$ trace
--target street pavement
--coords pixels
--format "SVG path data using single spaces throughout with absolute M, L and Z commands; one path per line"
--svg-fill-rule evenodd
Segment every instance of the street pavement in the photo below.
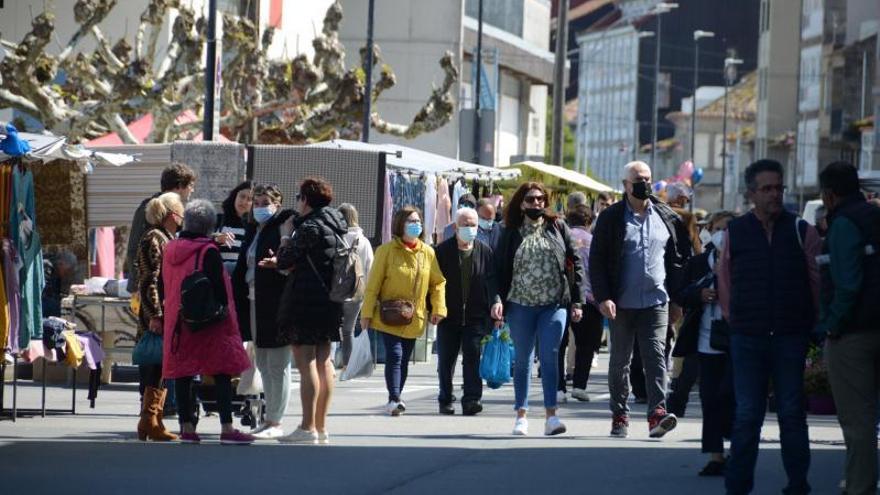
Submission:
M 95 409 L 88 409 L 84 393 L 78 393 L 77 416 L 34 417 L 0 421 L 0 495 L 51 494 L 210 494 L 315 493 L 377 494 L 381 493 L 448 494 L 490 493 L 681 494 L 689 495 L 723 493 L 723 479 L 696 476 L 707 460 L 700 452 L 700 409 L 697 394 L 693 392 L 688 412 L 677 429 L 661 440 L 649 439 L 643 404 L 633 406 L 630 439 L 609 439 L 610 420 L 606 380 L 607 354 L 602 354 L 589 386 L 592 402 L 567 402 L 558 412 L 569 428 L 566 435 L 544 438 L 540 380 L 535 377 L 531 391 L 532 414 L 529 437 L 513 437 L 512 385 L 484 392 L 485 411 L 477 417 L 461 417 L 458 403 L 455 416 L 437 415 L 435 363 L 424 363 L 413 366 L 403 395 L 408 411 L 397 419 L 382 414 L 386 397 L 381 364 L 370 378 L 341 383 L 337 386 L 328 425 L 332 443 L 326 446 L 296 446 L 265 442 L 250 446 L 220 446 L 218 417 L 203 417 L 199 425 L 203 445 L 141 443 L 134 436 L 138 410 L 137 384 L 116 384 L 101 389 Z M 811 482 L 815 494 L 838 494 L 844 458 L 842 435 L 834 416 L 809 418 L 812 452 Z M 756 494 L 779 494 L 786 481 L 779 451 L 779 430 L 774 417 L 767 416 L 756 473 Z M 300 417 L 297 377 L 284 425 L 292 431 Z M 39 405 L 39 386 L 25 385 L 19 388 L 19 407 Z M 68 407 L 70 389 L 50 388 L 48 407 Z M 6 387 L 8 408 L 11 387 Z

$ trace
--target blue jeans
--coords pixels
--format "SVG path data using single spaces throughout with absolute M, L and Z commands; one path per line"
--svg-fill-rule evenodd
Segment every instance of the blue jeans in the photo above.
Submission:
M 507 318 L 515 349 L 514 383 L 515 393 L 515 410 L 528 409 L 528 396 L 531 370 L 536 340 L 537 339 L 545 408 L 557 408 L 556 394 L 558 382 L 558 355 L 566 320 L 566 309 L 558 305 L 536 306 L 525 306 L 510 302 L 507 309 Z
M 402 391 L 406 381 L 408 373 L 408 364 L 414 348 L 415 343 L 415 339 L 402 338 L 384 332 L 381 333 L 385 348 L 385 380 L 390 402 L 400 402 Z
M 757 460 L 760 435 L 767 406 L 768 384 L 772 379 L 780 430 L 782 459 L 788 478 L 788 485 L 783 492 L 787 494 L 805 494 L 810 492 L 807 476 L 810 460 L 808 433 L 804 403 L 803 379 L 808 342 L 808 335 L 769 335 L 760 336 L 733 334 L 730 340 L 730 355 L 736 406 L 731 442 L 731 455 L 726 467 L 726 488 L 728 494 L 745 494 L 751 492 L 754 484 L 754 470 Z

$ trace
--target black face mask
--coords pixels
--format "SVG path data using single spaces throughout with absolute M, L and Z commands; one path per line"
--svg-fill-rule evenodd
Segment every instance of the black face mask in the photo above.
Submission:
M 544 210 L 540 208 L 527 208 L 523 210 L 525 215 L 532 220 L 537 220 L 543 216 Z
M 649 198 L 649 183 L 644 181 L 640 182 L 636 182 L 632 183 L 632 196 L 640 200 L 645 200 Z

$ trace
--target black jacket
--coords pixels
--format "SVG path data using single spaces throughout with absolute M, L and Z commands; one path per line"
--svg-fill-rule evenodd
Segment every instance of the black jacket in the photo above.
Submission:
M 592 288 L 596 301 L 616 300 L 619 295 L 621 286 L 620 276 L 625 234 L 625 217 L 627 197 L 624 195 L 623 199 L 610 206 L 600 214 L 594 228 L 589 263 Z M 667 205 L 652 195 L 650 200 L 669 231 L 670 236 L 665 253 L 666 289 L 671 299 L 680 290 L 687 262 L 692 254 L 692 247 L 688 233 L 682 219 Z
M 235 268 L 232 275 L 232 280 L 239 325 L 244 341 L 253 340 L 258 347 L 269 348 L 281 347 L 287 344 L 279 340 L 277 313 L 282 293 L 287 277 L 275 269 L 255 267 L 255 280 L 256 335 L 252 335 L 250 320 L 250 302 L 248 298 L 248 285 L 245 279 L 247 271 L 247 253 L 257 234 L 257 224 L 248 224 Z M 269 251 L 275 253 L 279 252 L 280 236 L 279 227 L 290 217 L 296 213 L 290 209 L 281 211 L 266 222 L 257 240 L 256 255 L 257 262 L 270 256 Z
M 574 243 L 571 237 L 569 228 L 563 220 L 548 220 L 545 216 L 544 234 L 552 243 L 556 247 L 555 252 L 558 263 L 560 277 L 564 278 L 563 289 L 563 297 L 559 304 L 566 305 L 573 303 L 584 304 L 582 287 L 584 279 L 583 265 Z M 495 258 L 498 277 L 499 294 L 505 302 L 508 297 L 512 283 L 514 258 L 523 240 L 519 228 L 504 227 L 501 236 Z
M 477 326 L 488 331 L 491 305 L 495 302 L 498 293 L 492 248 L 480 241 L 475 241 L 472 254 L 473 260 L 469 293 L 466 302 L 462 296 L 462 282 L 458 247 L 456 238 L 451 238 L 438 245 L 436 249 L 436 255 L 439 267 L 446 280 L 446 299 L 447 315 L 442 325 L 469 326 Z
M 330 207 L 322 207 L 314 210 L 305 216 L 298 217 L 294 222 L 295 229 L 291 243 L 279 250 L 277 257 L 278 269 L 290 269 L 278 310 L 278 319 L 282 332 L 287 333 L 291 330 L 307 330 L 311 332 L 325 333 L 340 329 L 342 321 L 342 305 L 329 300 L 329 290 L 333 272 L 333 260 L 337 247 L 338 237 L 343 237 L 347 232 L 347 224 L 341 213 L 337 209 Z
M 684 286 L 674 299 L 684 308 L 684 316 L 673 351 L 673 357 L 684 357 L 698 352 L 699 335 L 704 307 L 701 293 L 702 289 L 710 287 L 714 281 L 714 277 L 711 273 L 713 268 L 709 266 L 709 257 L 712 250 L 708 250 L 691 258 L 687 265 L 684 280 Z

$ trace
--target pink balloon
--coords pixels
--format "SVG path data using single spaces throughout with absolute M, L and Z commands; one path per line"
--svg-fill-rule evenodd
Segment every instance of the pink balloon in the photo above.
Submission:
M 694 170 L 694 166 L 692 162 L 688 160 L 682 163 L 678 171 L 678 177 L 682 179 L 690 179 L 693 174 Z

